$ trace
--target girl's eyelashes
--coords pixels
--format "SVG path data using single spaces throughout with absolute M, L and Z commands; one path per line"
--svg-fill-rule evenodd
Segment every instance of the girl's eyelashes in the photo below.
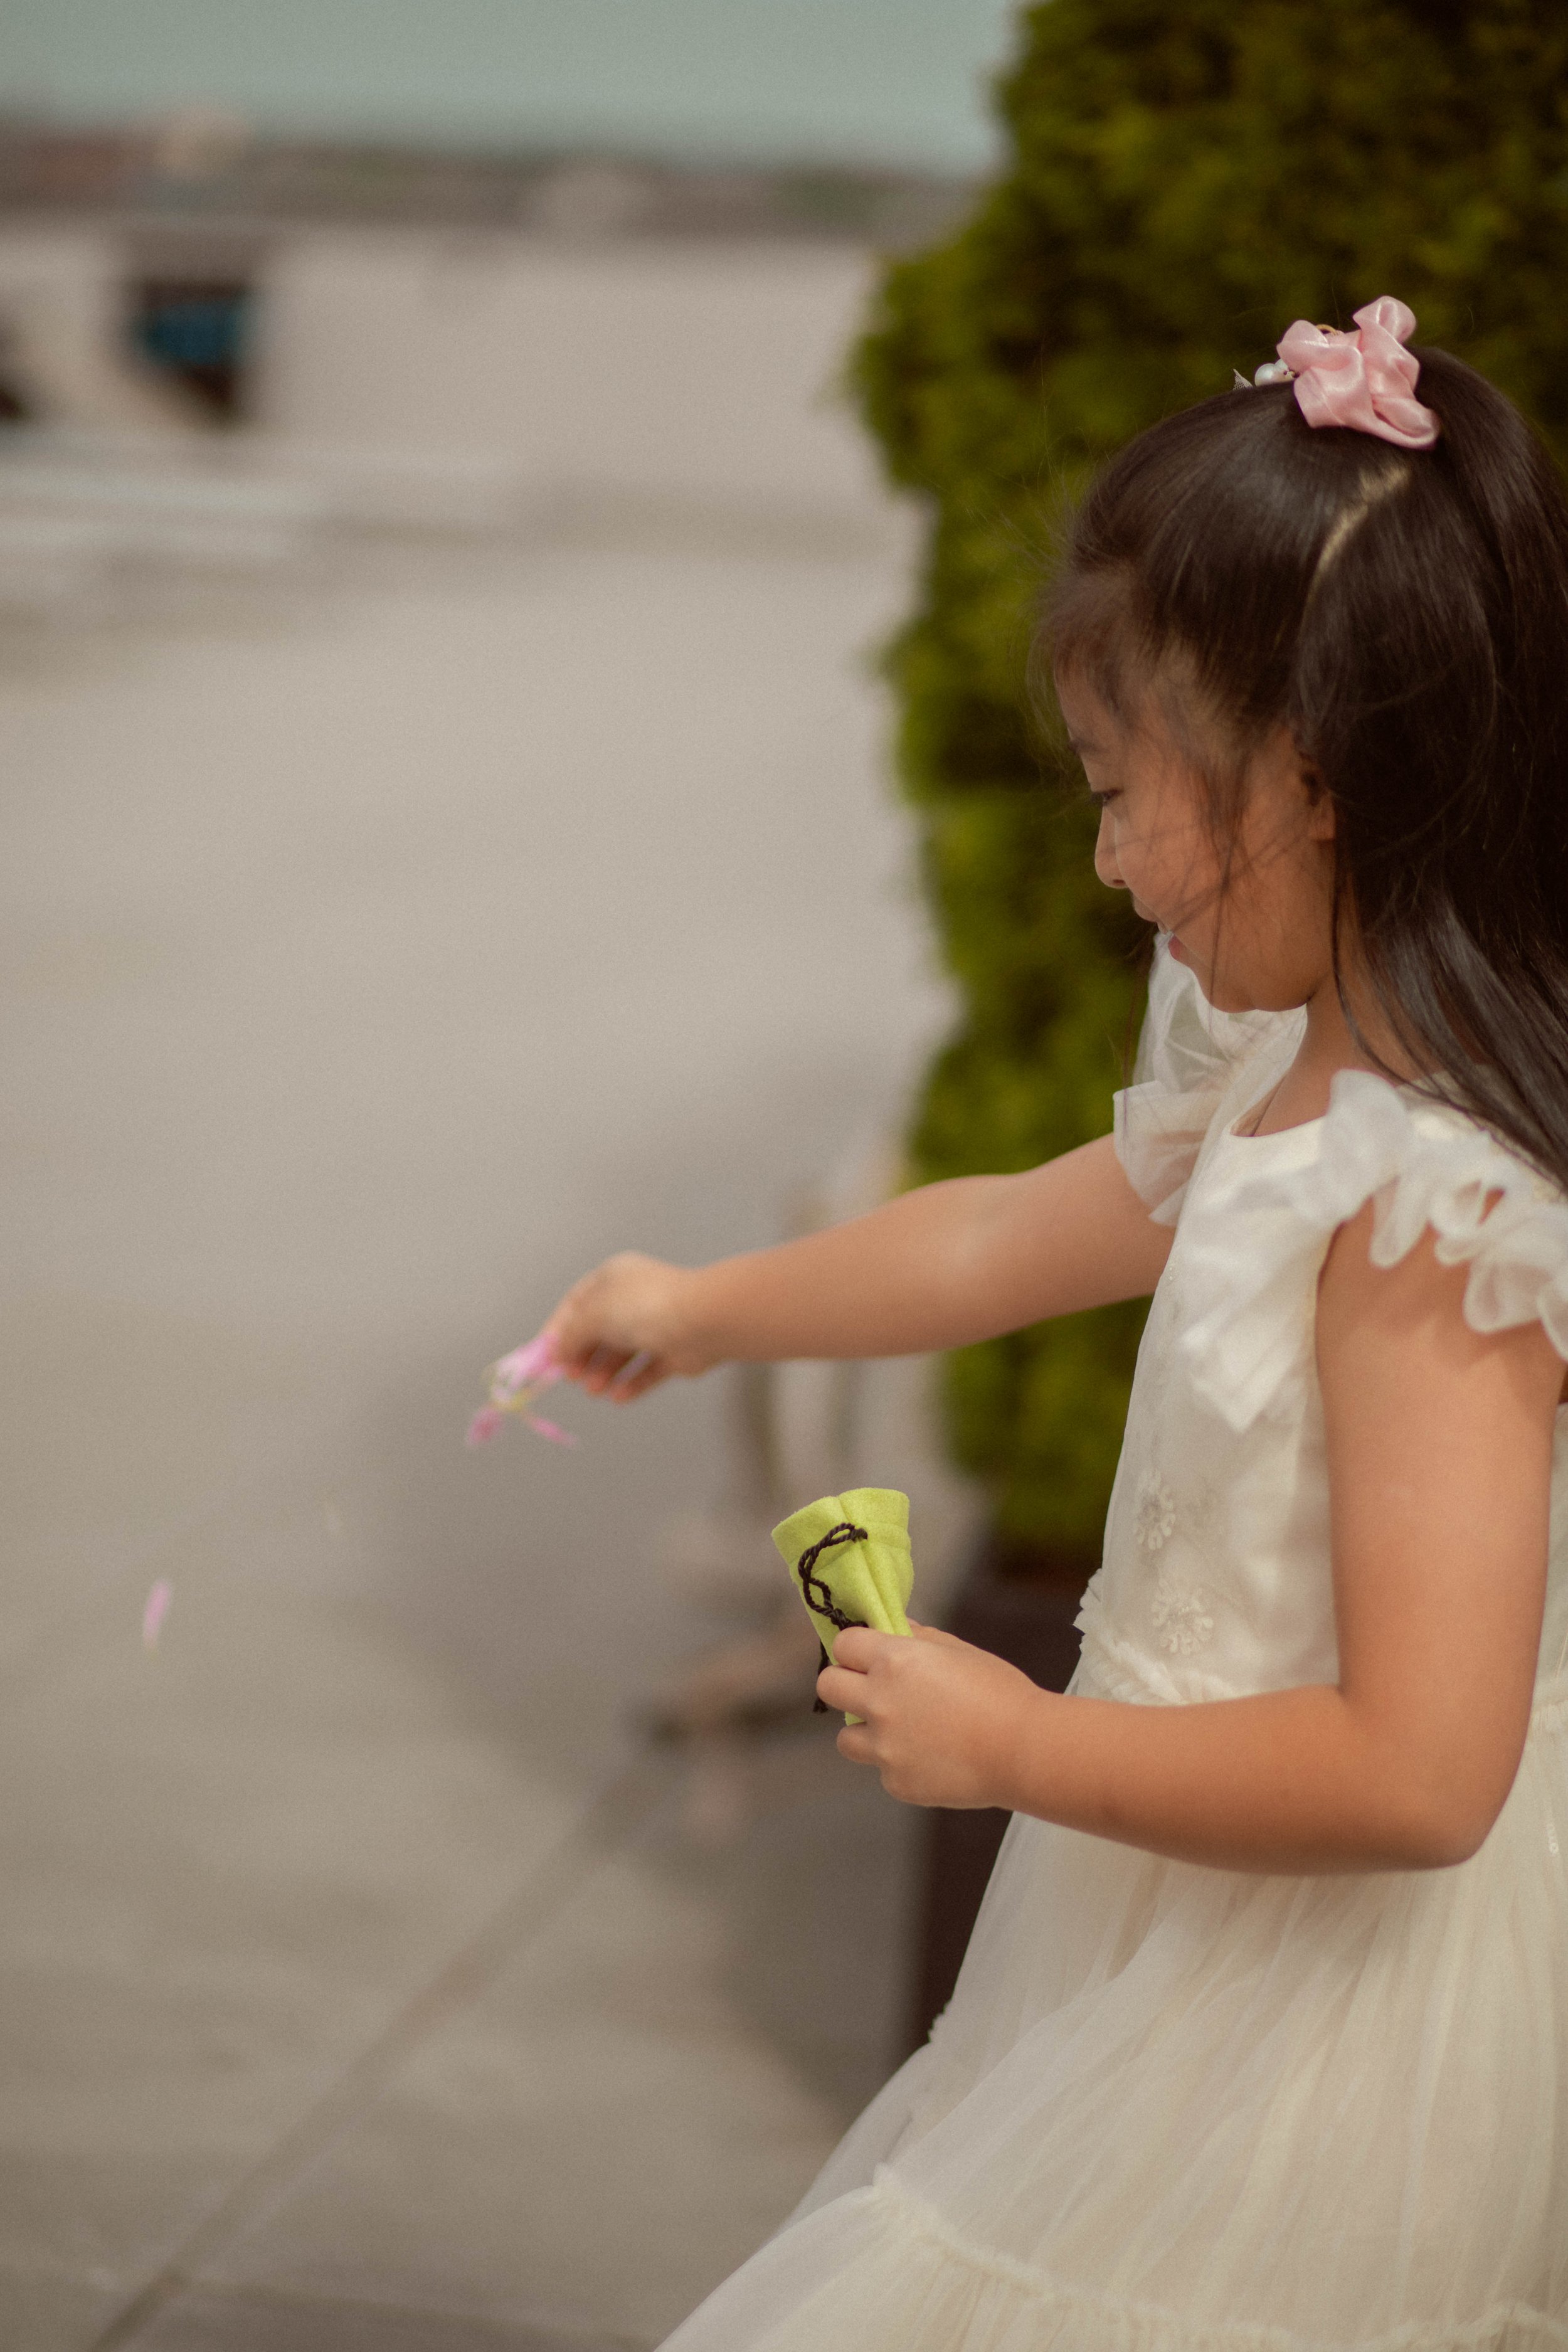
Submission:
M 1102 811 L 1110 805 L 1121 794 L 1114 789 L 1088 786 L 1087 790 L 1089 798 L 1095 807 Z

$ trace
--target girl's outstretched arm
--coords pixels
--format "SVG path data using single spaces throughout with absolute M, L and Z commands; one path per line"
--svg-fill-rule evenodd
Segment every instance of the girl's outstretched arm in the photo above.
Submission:
M 1152 1223 L 1105 1138 L 1023 1174 L 956 1179 L 908 1192 L 859 1218 L 784 1244 L 689 1270 L 629 1253 L 610 1259 L 574 1286 L 545 1325 L 570 1375 L 591 1391 L 626 1400 L 671 1374 L 694 1375 L 721 1361 L 895 1356 L 957 1347 L 1055 1316 L 1152 1292 L 1171 1248 L 1172 1231 Z
M 1462 1318 L 1466 1269 L 1440 1267 L 1428 1240 L 1390 1271 L 1371 1266 L 1369 1209 L 1337 1235 L 1320 1286 L 1318 1347 L 1330 1471 L 1339 1684 L 1189 1706 L 1139 1706 L 1044 1694 L 1000 1660 L 925 1628 L 912 1643 L 858 1629 L 842 1634 L 818 1687 L 826 1703 L 867 1718 L 839 1736 L 846 1755 L 879 1768 L 890 1793 L 921 1804 L 1003 1806 L 1185 1860 L 1229 1868 L 1296 1873 L 1437 1866 L 1466 1859 L 1486 1836 L 1511 1786 L 1527 1729 L 1542 1618 L 1548 1537 L 1552 1434 L 1563 1367 L 1538 1324 L 1480 1336 Z

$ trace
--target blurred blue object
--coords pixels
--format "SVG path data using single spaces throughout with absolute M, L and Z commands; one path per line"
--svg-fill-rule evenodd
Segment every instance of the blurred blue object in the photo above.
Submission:
M 231 416 L 239 412 L 253 294 L 245 282 L 148 278 L 135 289 L 131 331 L 134 347 L 155 366 L 170 373 L 219 415 Z

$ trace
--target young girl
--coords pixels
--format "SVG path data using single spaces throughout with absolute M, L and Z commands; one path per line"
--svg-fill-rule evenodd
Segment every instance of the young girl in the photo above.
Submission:
M 1061 1697 L 942 1633 L 845 1634 L 820 1694 L 865 1719 L 838 1746 L 911 1804 L 1009 1807 L 1015 1816 L 950 2010 L 847 2137 L 793 2221 L 670 2338 L 669 2352 L 1532 2352 L 1568 2343 L 1568 1423 L 1560 1414 L 1568 1316 L 1568 513 L 1553 467 L 1509 403 L 1451 356 L 1404 349 L 1415 320 L 1384 297 L 1345 335 L 1297 324 L 1258 381 L 1167 419 L 1111 462 L 1086 499 L 1047 622 L 1061 708 L 1101 813 L 1096 869 L 1160 930 L 1138 1082 L 1116 1100 L 1116 1133 L 1028 1174 L 936 1184 L 826 1234 L 695 1271 L 620 1255 L 574 1288 L 549 1327 L 583 1386 L 621 1399 L 721 1361 L 946 1349 L 1105 1301 L 1154 1292 L 1076 1681 Z

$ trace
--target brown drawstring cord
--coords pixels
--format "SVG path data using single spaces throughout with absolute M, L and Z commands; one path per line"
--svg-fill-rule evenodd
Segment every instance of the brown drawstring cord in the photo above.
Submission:
M 836 1606 L 826 1582 L 812 1573 L 823 1553 L 852 1542 L 868 1540 L 868 1531 L 847 1522 L 839 1523 L 801 1555 L 796 1570 L 807 1607 L 815 1614 L 826 1619 L 838 1632 L 866 1622 L 847 1616 Z M 825 1643 L 819 1643 L 822 1667 L 833 1663 Z M 830 1712 L 819 1696 L 814 1700 L 814 1713 Z

